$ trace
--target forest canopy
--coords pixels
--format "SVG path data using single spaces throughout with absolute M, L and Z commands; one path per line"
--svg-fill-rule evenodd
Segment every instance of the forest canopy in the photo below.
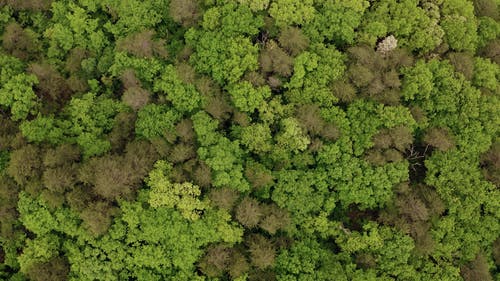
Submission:
M 371 281 L 500 281 L 500 0 L 0 0 L 0 281 L 111 281 L 116 280 L 235 281 Z

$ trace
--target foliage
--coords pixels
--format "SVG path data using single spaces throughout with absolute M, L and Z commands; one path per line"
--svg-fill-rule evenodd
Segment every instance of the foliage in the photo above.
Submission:
M 252 280 L 453 281 L 500 280 L 500 191 L 500 14 L 497 0 L 22 0 L 0 0 L 0 280 L 60 281 L 65 280 L 182 280 Z

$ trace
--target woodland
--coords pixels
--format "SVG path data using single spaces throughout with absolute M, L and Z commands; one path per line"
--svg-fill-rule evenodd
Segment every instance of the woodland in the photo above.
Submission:
M 0 281 L 74 281 L 227 281 L 500 281 L 500 0 L 0 0 Z

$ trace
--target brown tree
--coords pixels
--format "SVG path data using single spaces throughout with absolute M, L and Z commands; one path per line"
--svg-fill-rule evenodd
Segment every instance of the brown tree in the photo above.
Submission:
M 78 146 L 74 145 L 67 144 L 63 144 L 53 149 L 48 149 L 45 153 L 43 159 L 43 163 L 45 167 L 56 167 L 77 162 L 81 159 L 81 153 Z
M 125 162 L 122 157 L 113 155 L 107 155 L 102 157 L 90 159 L 79 171 L 79 177 L 81 181 L 92 186 L 95 193 L 107 200 L 115 200 L 121 198 L 127 198 L 132 195 L 139 182 L 137 179 L 138 175 L 136 170 L 134 170 L 130 164 Z
M 262 86 L 266 84 L 266 81 L 262 74 L 258 72 L 254 71 L 250 72 L 247 72 L 244 77 L 243 79 L 251 83 L 253 86 L 258 87 Z
M 444 127 L 440 128 L 434 127 L 436 128 L 432 128 L 428 129 L 424 136 L 423 140 L 424 142 L 425 143 L 442 151 L 446 151 L 454 147 L 455 145 L 452 135 L 449 129 Z
M 0 151 L 9 149 L 18 132 L 18 128 L 15 123 L 15 122 L 6 116 L 4 116 L 0 115 Z
M 40 97 L 44 98 L 48 98 L 55 102 L 60 104 L 69 98 L 71 93 L 70 89 L 66 82 L 64 78 L 55 68 L 55 67 L 47 63 L 37 64 L 39 63 L 35 63 L 28 66 L 28 71 L 33 74 L 37 77 L 39 83 L 35 87 L 37 93 Z
M 135 70 L 128 68 L 130 69 L 125 69 L 122 73 L 120 77 L 120 79 L 125 89 L 136 87 L 140 87 L 141 85 L 141 81 L 137 78 Z
M 273 41 L 269 41 L 266 45 L 266 47 L 261 51 L 259 59 L 260 65 L 263 72 L 267 73 L 274 72 L 284 77 L 290 76 L 292 72 L 293 63 L 293 59 L 279 47 L 277 43 Z
M 237 250 L 233 250 L 233 252 L 230 258 L 230 262 L 228 270 L 229 274 L 233 280 L 241 276 L 247 272 L 250 268 L 250 266 L 246 258 L 241 252 Z
M 234 206 L 236 202 L 239 197 L 239 193 L 236 191 L 232 189 L 226 188 L 215 188 L 210 190 L 210 192 L 208 196 L 212 204 L 217 207 L 223 209 L 230 211 Z
M 180 62 L 175 66 L 177 75 L 184 83 L 189 84 L 193 84 L 196 80 L 196 73 L 194 69 L 191 65 L 186 62 Z
M 7 52 L 16 57 L 23 60 L 27 60 L 34 57 L 38 51 L 37 43 L 34 36 L 34 33 L 25 30 L 16 22 L 12 22 L 5 26 L 4 32 L 2 36 L 2 46 Z
M 154 163 L 160 158 L 160 156 L 155 149 L 154 145 L 146 141 L 139 140 L 130 142 L 126 145 L 124 159 L 125 167 L 126 167 L 133 171 L 133 178 L 135 182 L 141 181 L 149 172 L 152 168 Z
M 404 158 L 402 154 L 398 151 L 394 149 L 388 149 L 383 152 L 383 156 L 384 156 L 386 162 L 398 162 L 403 160 Z
M 48 168 L 43 172 L 42 181 L 45 187 L 49 190 L 53 192 L 63 194 L 67 190 L 74 186 L 76 182 L 76 173 L 77 175 L 76 167 L 70 164 L 65 165 L 53 168 Z
M 187 143 L 192 143 L 195 139 L 196 136 L 193 127 L 193 122 L 189 119 L 183 119 L 177 124 L 175 128 L 177 136 L 179 137 L 182 142 Z
M 258 226 L 259 223 L 263 215 L 262 209 L 259 202 L 255 199 L 250 197 L 245 197 L 239 204 L 236 209 L 236 219 L 244 226 L 248 228 L 252 228 Z
M 213 96 L 208 98 L 207 103 L 205 107 L 205 111 L 206 111 L 212 116 L 220 121 L 223 121 L 229 119 L 231 115 L 229 114 L 232 112 L 232 108 L 226 98 L 221 95 L 215 95 Z
M 112 222 L 112 218 L 119 210 L 111 206 L 108 202 L 102 201 L 98 201 L 96 202 L 91 202 L 80 214 L 80 216 L 83 221 L 84 225 L 93 235 L 98 236 L 104 234 L 108 229 Z
M 192 145 L 181 143 L 180 144 L 174 145 L 174 146 L 170 153 L 168 157 L 168 160 L 173 163 L 179 163 L 196 157 L 196 153 L 195 149 Z
M 81 186 L 74 186 L 71 191 L 67 192 L 65 196 L 66 202 L 72 209 L 78 212 L 80 212 L 86 208 L 94 199 L 91 190 L 88 190 L 88 188 Z
M 46 189 L 41 191 L 40 197 L 47 205 L 51 210 L 55 210 L 56 208 L 60 208 L 64 204 L 65 200 L 64 194 Z
M 325 123 L 321 116 L 319 106 L 315 104 L 305 104 L 307 105 L 302 105 L 297 108 L 296 113 L 296 117 L 299 121 L 304 130 L 308 132 L 311 135 L 317 135 L 321 133 L 325 124 Z
M 8 175 L 12 177 L 19 185 L 25 185 L 29 181 L 33 179 L 39 178 L 41 173 L 42 162 L 40 158 L 40 149 L 33 145 L 28 145 L 13 151 L 10 155 L 10 160 L 6 170 Z
M 195 0 L 170 0 L 169 13 L 174 21 L 186 27 L 194 25 L 197 21 L 200 16 L 200 13 L 197 1 Z
M 410 236 L 414 239 L 415 243 L 415 252 L 420 255 L 423 256 L 430 254 L 434 249 L 435 243 L 432 237 L 430 230 L 430 223 L 425 221 L 418 221 L 411 224 Z
M 31 280 L 36 281 L 63 281 L 68 280 L 68 274 L 70 270 L 70 266 L 67 260 L 63 257 L 53 257 L 48 262 L 40 263 L 35 263 L 27 270 L 26 274 Z
M 331 88 L 332 90 L 333 95 L 337 97 L 341 102 L 345 103 L 349 103 L 353 101 L 355 99 L 356 95 L 356 90 L 351 84 L 344 81 L 338 80 L 333 83 Z
M 252 234 L 246 241 L 250 255 L 250 259 L 252 264 L 259 269 L 265 269 L 274 266 L 274 263 L 276 254 L 276 250 L 272 242 L 267 239 L 263 236 L 259 234 Z
M 19 187 L 11 178 L 4 175 L 0 175 L 0 236 L 8 238 L 13 238 L 14 232 L 14 226 L 18 224 L 17 217 L 18 219 L 17 204 Z
M 135 111 L 137 111 L 149 103 L 151 95 L 149 91 L 144 89 L 140 87 L 131 87 L 126 90 L 125 91 L 122 96 L 122 101 L 131 108 Z
M 400 214 L 407 216 L 410 219 L 414 221 L 425 221 L 429 219 L 429 212 L 424 202 L 418 198 L 415 193 L 410 193 L 403 196 L 400 196 L 397 198 L 395 203 L 399 210 Z
M 224 245 L 220 244 L 209 247 L 205 256 L 201 260 L 199 264 L 200 269 L 203 273 L 209 277 L 220 277 L 227 269 L 231 261 L 231 249 Z
M 466 79 L 471 80 L 473 76 L 474 72 L 474 58 L 472 54 L 464 52 L 453 52 L 448 54 L 448 58 L 450 62 L 454 67 L 456 71 L 462 73 Z
M 480 252 L 473 261 L 461 267 L 460 272 L 461 276 L 463 277 L 465 281 L 493 281 L 493 279 L 489 271 L 489 270 L 486 258 Z
M 426 203 L 424 204 L 427 206 L 428 212 L 432 215 L 440 215 L 445 212 L 446 208 L 445 204 L 444 203 L 435 189 L 429 186 L 421 184 L 418 185 L 414 187 L 413 187 L 418 195 L 418 199 L 419 198 Z
M 259 225 L 262 229 L 266 231 L 273 236 L 278 230 L 284 230 L 288 226 L 290 222 L 290 218 L 289 213 L 285 210 L 280 208 L 274 204 L 264 206 L 264 217 L 261 221 Z
M 480 53 L 484 56 L 491 59 L 493 61 L 498 64 L 500 64 L 500 39 L 495 39 L 487 44 L 481 51 Z
M 390 129 L 390 134 L 392 142 L 392 147 L 402 152 L 409 148 L 413 141 L 413 135 L 411 131 L 408 127 L 404 126 L 398 126 Z
M 498 186 L 500 186 L 500 142 L 495 142 L 487 152 L 482 155 L 481 160 L 481 165 L 483 172 L 484 177 Z
M 499 266 L 500 264 L 500 238 L 498 238 L 494 241 L 493 246 L 493 257 L 496 265 Z
M 200 162 L 198 166 L 196 167 L 192 176 L 194 181 L 198 186 L 206 188 L 210 186 L 212 181 L 212 172 L 210 167 L 203 162 Z
M 114 126 L 110 133 L 107 135 L 107 139 L 111 142 L 111 148 L 113 152 L 120 152 L 124 149 L 127 144 L 127 142 L 134 138 L 134 131 L 135 127 L 134 126 L 136 118 L 135 114 L 131 112 L 121 112 L 116 115 L 114 119 L 115 121 Z
M 293 56 L 297 55 L 306 49 L 309 45 L 309 38 L 302 33 L 301 29 L 294 27 L 288 27 L 281 31 L 278 39 L 281 46 L 286 50 Z
M 386 159 L 383 153 L 383 151 L 377 150 L 368 150 L 365 156 L 365 160 L 372 164 L 373 165 L 377 166 L 381 166 L 387 163 Z
M 383 128 L 385 129 L 382 129 L 376 134 L 372 137 L 372 140 L 374 144 L 374 148 L 379 149 L 386 149 L 392 146 L 392 140 L 389 129 Z
M 124 38 L 117 40 L 116 47 L 118 51 L 124 51 L 141 58 L 150 58 L 155 55 L 164 58 L 168 56 L 167 52 L 165 48 L 165 42 L 162 40 L 155 40 L 154 38 L 155 32 L 151 30 L 145 30 L 132 34 Z
M 268 186 L 273 183 L 274 178 L 273 177 L 271 173 L 266 167 L 259 163 L 249 163 L 246 167 L 245 172 L 245 176 L 249 181 L 251 184 L 253 188 L 258 189 Z
M 351 81 L 356 87 L 361 88 L 368 86 L 373 80 L 375 76 L 370 69 L 365 66 L 360 64 L 356 64 L 356 65 L 351 66 L 348 71 L 349 76 L 351 80 Z
M 65 66 L 65 70 L 66 70 L 71 73 L 76 73 L 80 71 L 81 69 L 81 62 L 89 56 L 89 52 L 83 48 L 79 47 L 75 48 L 71 49 L 66 59 Z
M 394 69 L 392 69 L 387 72 L 382 74 L 382 78 L 384 85 L 385 85 L 392 88 L 398 88 L 401 86 L 401 82 L 399 78 L 399 72 Z
M 480 17 L 489 17 L 495 20 L 499 20 L 500 18 L 499 3 L 494 0 L 474 0 L 474 10 L 476 15 Z

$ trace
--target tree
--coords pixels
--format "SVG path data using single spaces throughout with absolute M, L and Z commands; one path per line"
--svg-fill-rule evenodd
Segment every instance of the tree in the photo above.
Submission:
M 442 27 L 445 32 L 447 41 L 451 48 L 458 51 L 475 51 L 477 43 L 477 25 L 475 21 L 471 20 L 467 20 L 464 16 L 456 15 L 449 15 L 444 18 L 441 24 Z
M 222 85 L 228 82 L 233 83 L 237 82 L 243 75 L 247 71 L 252 71 L 257 69 L 258 63 L 258 49 L 256 45 L 252 44 L 248 37 L 244 37 L 240 35 L 231 37 L 227 37 L 219 33 L 211 32 L 202 32 L 191 29 L 185 35 L 187 43 L 191 45 L 196 51 L 190 58 L 190 61 L 194 66 L 196 70 L 202 73 L 211 75 L 216 82 Z
M 43 173 L 42 180 L 45 187 L 51 191 L 59 193 L 64 193 L 64 191 L 69 189 L 73 187 L 76 182 L 76 173 L 75 168 L 67 164 L 67 165 L 59 167 L 46 169 Z
M 347 83 L 343 81 L 338 80 L 332 84 L 332 91 L 334 96 L 338 98 L 340 102 L 347 103 L 351 102 L 355 99 L 356 95 L 356 91 L 354 87 L 349 83 Z
M 277 0 L 279 1 L 272 2 L 270 6 L 269 11 L 270 16 L 274 18 L 277 26 L 282 27 L 289 25 L 302 25 L 311 21 L 314 17 L 316 12 L 312 0 L 301 1 L 293 0 Z
M 38 99 L 33 90 L 33 86 L 38 82 L 37 78 L 33 75 L 29 75 L 24 73 L 20 73 L 21 70 L 17 61 L 13 58 L 2 56 L 0 60 L 2 64 L 1 75 L 0 79 L 2 83 L 0 90 L 0 105 L 10 108 L 11 114 L 11 118 L 16 121 L 26 119 L 28 115 L 36 113 L 39 105 L 37 101 Z M 9 67 L 14 67 L 10 69 Z
M 227 213 L 221 212 L 208 211 L 198 220 L 191 222 L 173 209 L 164 207 L 152 208 L 145 202 L 123 202 L 120 207 L 122 212 L 121 216 L 113 222 L 108 233 L 101 238 L 84 241 L 74 241 L 67 243 L 67 254 L 70 260 L 77 261 L 71 269 L 72 274 L 78 279 L 85 280 L 98 279 L 117 280 L 122 276 L 137 278 L 147 278 L 160 279 L 173 277 L 177 280 L 201 280 L 197 273 L 195 273 L 197 260 L 203 255 L 205 248 L 214 243 L 234 243 L 240 241 L 242 233 L 240 229 L 229 223 L 230 217 Z
M 175 123 L 180 120 L 181 116 L 177 111 L 172 109 L 165 105 L 150 104 L 143 107 L 138 113 L 135 129 L 136 134 L 144 137 L 147 139 L 151 139 L 164 136 L 170 132 L 174 132 L 175 127 Z
M 244 112 L 248 112 L 250 113 L 262 107 L 266 101 L 271 95 L 271 89 L 266 86 L 255 88 L 248 82 L 245 81 L 240 83 L 232 85 L 229 89 L 229 93 L 233 102 L 238 109 Z
M 200 214 L 207 206 L 206 202 L 202 202 L 198 197 L 201 195 L 201 191 L 199 187 L 188 182 L 182 183 L 171 183 L 168 178 L 168 174 L 172 167 L 166 162 L 160 161 L 155 164 L 154 170 L 149 173 L 147 183 L 151 188 L 148 201 L 151 206 L 155 208 L 162 206 L 178 209 L 184 217 L 190 220 L 194 220 L 198 219 Z
M 329 40 L 333 41 L 340 46 L 347 44 L 353 44 L 356 36 L 355 29 L 357 29 L 361 23 L 361 21 L 365 11 L 369 6 L 369 2 L 364 0 L 350 1 L 336 1 L 330 0 L 318 5 L 317 12 L 312 21 L 304 26 L 304 31 L 310 38 L 316 42 L 322 42 L 325 40 Z
M 37 118 L 29 121 L 25 121 L 21 123 L 20 128 L 23 136 L 28 140 L 36 143 L 47 142 L 53 144 L 57 144 L 61 143 L 64 137 L 64 125 L 66 124 L 60 122 L 56 119 L 52 117 L 44 117 L 39 115 Z
M 471 51 L 475 51 L 478 38 L 477 37 L 477 21 L 474 15 L 474 7 L 472 2 L 455 1 L 445 1 L 441 10 L 444 17 L 440 24 L 445 32 L 447 41 L 451 48 L 459 51 L 464 50 Z
M 409 49 L 424 53 L 429 51 L 437 47 L 441 43 L 446 31 L 442 24 L 438 26 L 439 18 L 439 14 L 435 17 L 428 13 L 413 0 L 398 1 L 392 0 L 376 2 L 364 16 L 361 25 L 362 30 L 358 36 L 360 42 L 367 43 L 371 46 L 375 45 L 377 38 L 384 37 L 390 34 L 394 35 L 398 41 L 399 45 L 403 46 Z
M 238 0 L 239 3 L 246 5 L 254 12 L 265 10 L 268 8 L 270 1 L 268 0 Z
M 493 92 L 498 91 L 498 86 L 500 79 L 500 66 L 492 62 L 488 59 L 479 58 L 475 58 L 474 63 L 474 68 L 481 71 L 475 71 L 472 78 L 473 85 L 479 88 L 485 88 Z
M 217 187 L 228 187 L 236 189 L 243 192 L 249 189 L 249 185 L 243 176 L 242 156 L 244 152 L 241 148 L 238 141 L 232 141 L 215 131 L 218 126 L 218 122 L 209 117 L 205 112 L 199 112 L 192 117 L 194 128 L 197 135 L 197 139 L 201 146 L 197 151 L 199 158 L 205 162 L 213 171 L 213 177 L 212 184 Z
M 346 273 L 342 267 L 341 262 L 345 262 L 340 257 L 336 257 L 326 246 L 321 244 L 314 239 L 306 238 L 298 241 L 291 247 L 280 252 L 276 259 L 276 269 L 278 280 L 309 280 L 330 280 L 332 276 L 336 276 L 336 278 L 347 278 Z
M 295 58 L 293 74 L 290 81 L 284 85 L 288 90 L 285 94 L 290 101 L 298 104 L 313 103 L 318 103 L 324 106 L 330 106 L 337 102 L 337 98 L 331 94 L 330 86 L 332 82 L 340 78 L 343 74 L 345 69 L 344 62 L 344 56 L 331 45 L 316 44 L 310 48 L 315 51 L 305 51 Z
M 500 40 L 497 39 L 490 42 L 482 49 L 481 53 L 488 58 L 489 58 L 493 61 L 498 64 L 500 61 Z
M 162 76 L 159 79 L 155 81 L 153 89 L 157 92 L 161 92 L 166 94 L 167 100 L 171 101 L 176 110 L 180 112 L 192 112 L 200 107 L 202 100 L 201 95 L 197 91 L 193 84 L 186 84 L 181 81 L 177 75 L 177 73 L 172 65 L 168 65 L 162 72 Z
M 288 118 L 281 121 L 282 128 L 280 132 L 276 137 L 276 141 L 278 145 L 292 152 L 298 153 L 297 152 L 305 150 L 310 143 L 310 139 L 306 136 L 305 136 L 300 127 L 299 123 L 296 119 L 292 118 Z
M 270 128 L 265 124 L 252 124 L 242 129 L 241 140 L 242 144 L 246 146 L 249 150 L 258 154 L 263 154 L 268 152 L 272 150 L 272 137 Z

